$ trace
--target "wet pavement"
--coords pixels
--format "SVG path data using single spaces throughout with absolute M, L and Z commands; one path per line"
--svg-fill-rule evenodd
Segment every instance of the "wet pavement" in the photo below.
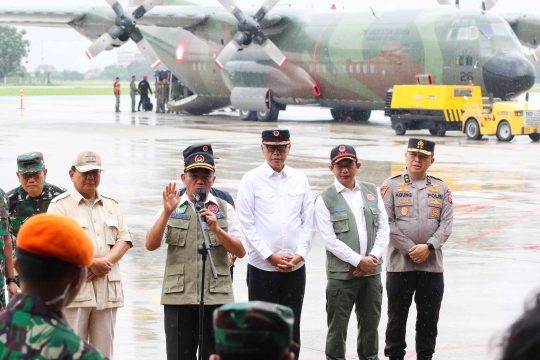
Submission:
M 182 150 L 192 143 L 210 141 L 219 159 L 216 186 L 235 195 L 242 175 L 264 161 L 259 149 L 261 130 L 274 126 L 290 128 L 293 146 L 287 164 L 303 171 L 309 178 L 313 194 L 317 194 L 334 180 L 327 167 L 330 148 L 342 142 L 355 146 L 362 163 L 358 178 L 380 185 L 385 178 L 402 171 L 407 136 L 396 136 L 381 112 L 374 112 L 370 122 L 359 124 L 332 122 L 329 110 L 313 107 L 292 107 L 282 114 L 279 123 L 242 122 L 230 111 L 207 116 L 191 116 L 128 112 L 129 96 L 122 96 L 123 112 L 114 114 L 114 96 L 26 97 L 24 110 L 17 109 L 19 102 L 17 97 L 0 97 L 0 122 L 2 130 L 0 141 L 0 186 L 6 191 L 18 185 L 16 175 L 16 156 L 27 151 L 43 151 L 48 169 L 48 182 L 70 188 L 68 173 L 73 155 L 84 148 L 100 152 L 105 170 L 99 190 L 118 199 L 132 233 L 135 247 L 127 253 L 121 263 L 127 305 L 119 310 L 116 328 L 115 359 L 165 359 L 165 341 L 163 329 L 163 309 L 159 302 L 166 252 L 165 247 L 153 252 L 144 250 L 144 237 L 161 202 L 161 191 L 168 182 L 177 180 L 182 170 Z M 445 293 L 440 317 L 436 359 L 496 359 L 498 336 L 522 311 L 524 300 L 539 286 L 540 238 L 537 231 L 540 218 L 540 143 L 532 143 L 527 136 L 518 136 L 510 143 L 498 142 L 494 136 L 482 141 L 470 141 L 460 132 L 449 132 L 445 138 L 434 137 L 423 131 L 410 131 L 406 135 L 427 137 L 437 142 L 435 161 L 430 173 L 445 180 L 452 190 L 455 209 L 454 232 L 444 248 L 445 264 Z M 326 327 L 325 312 L 325 251 L 317 235 L 307 261 L 308 276 L 302 322 L 302 347 L 300 359 L 324 359 Z M 247 301 L 247 288 L 245 282 L 246 259 L 237 261 L 234 286 L 236 301 Z M 408 354 L 405 359 L 414 359 L 414 328 L 415 310 L 411 309 L 407 331 Z M 356 359 L 356 324 L 352 317 L 349 325 L 347 347 L 348 358 Z M 387 318 L 385 297 L 379 333 L 382 352 Z M 531 94 L 531 102 L 540 106 L 540 94 Z

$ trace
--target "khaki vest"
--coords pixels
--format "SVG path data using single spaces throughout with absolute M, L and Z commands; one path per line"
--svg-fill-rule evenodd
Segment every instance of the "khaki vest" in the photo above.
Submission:
M 333 183 L 320 194 L 329 210 L 335 233 L 338 239 L 344 243 L 357 253 L 360 253 L 360 249 L 359 236 L 355 218 L 352 211 L 341 193 L 338 193 Z M 377 187 L 374 184 L 362 182 L 358 182 L 360 186 L 364 204 L 364 213 L 367 231 L 367 249 L 366 254 L 368 255 L 373 247 L 378 227 L 378 219 L 380 212 L 378 205 Z M 327 278 L 331 279 L 348 280 L 355 278 L 352 274 L 357 268 L 348 263 L 344 262 L 330 252 L 326 251 L 327 257 L 326 266 Z M 383 260 L 381 256 L 378 265 L 372 274 L 381 273 Z
M 162 290 L 161 305 L 195 305 L 199 303 L 200 299 L 202 264 L 202 257 L 197 251 L 198 246 L 202 244 L 203 238 L 196 214 L 187 201 L 178 206 L 167 222 L 167 231 L 166 242 L 168 246 L 165 271 Z M 205 272 L 205 288 L 204 299 L 205 305 L 216 305 L 234 302 L 228 255 L 225 249 L 212 231 L 207 230 L 208 239 L 212 247 L 210 251 L 218 274 L 218 279 L 214 279 L 211 273 L 210 263 L 207 258 Z M 220 199 L 216 198 L 218 210 L 216 214 L 218 226 L 227 232 L 227 203 Z

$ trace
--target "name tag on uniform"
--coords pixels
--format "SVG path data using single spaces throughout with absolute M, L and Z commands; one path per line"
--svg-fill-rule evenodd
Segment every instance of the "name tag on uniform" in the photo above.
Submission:
M 172 212 L 170 217 L 172 218 L 183 219 L 189 220 L 191 216 L 192 215 L 186 214 L 181 214 Z
M 340 211 L 344 211 L 347 209 L 343 207 L 338 207 L 340 208 L 329 208 L 330 213 L 332 213 Z
M 217 219 L 224 218 L 224 214 L 220 212 L 221 213 L 217 213 L 215 214 L 216 218 Z

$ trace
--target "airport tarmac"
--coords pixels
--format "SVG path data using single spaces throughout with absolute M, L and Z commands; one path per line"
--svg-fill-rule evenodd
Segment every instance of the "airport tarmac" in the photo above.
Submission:
M 314 197 L 334 180 L 328 168 L 330 148 L 342 142 L 355 146 L 362 163 L 358 178 L 380 185 L 387 177 L 402 172 L 408 136 L 422 136 L 437 142 L 435 162 L 429 173 L 446 181 L 453 193 L 455 219 L 452 235 L 443 248 L 445 259 L 445 291 L 440 318 L 435 359 L 496 359 L 499 335 L 522 312 L 525 299 L 536 291 L 539 285 L 540 241 L 538 230 L 540 219 L 540 143 L 531 142 L 527 136 L 518 136 L 510 143 L 498 142 L 494 136 L 482 141 L 470 141 L 460 132 L 450 132 L 443 138 L 430 136 L 427 130 L 408 132 L 406 136 L 396 136 L 381 112 L 374 112 L 370 122 L 357 124 L 332 122 L 329 110 L 313 107 L 291 107 L 282 114 L 278 123 L 242 122 L 230 111 L 207 116 L 191 116 L 129 112 L 129 96 L 122 96 L 121 113 L 114 113 L 114 100 L 112 96 L 26 97 L 24 110 L 20 110 L 18 97 L 0 97 L 0 122 L 3 135 L 0 139 L 0 186 L 6 191 L 18 185 L 16 174 L 16 156 L 27 151 L 40 151 L 44 153 L 49 183 L 71 187 L 68 172 L 73 155 L 80 150 L 91 149 L 100 153 L 105 170 L 99 190 L 118 199 L 131 231 L 135 245 L 121 261 L 126 306 L 118 311 L 115 344 L 115 359 L 165 359 L 165 340 L 163 328 L 163 308 L 159 303 L 166 251 L 165 247 L 150 253 L 144 247 L 144 236 L 161 204 L 161 193 L 166 184 L 179 178 L 183 166 L 182 150 L 192 143 L 211 142 L 219 159 L 215 186 L 236 195 L 242 175 L 263 162 L 259 147 L 261 130 L 274 126 L 291 129 L 292 147 L 287 163 L 308 175 Z M 306 264 L 308 275 L 302 321 L 302 346 L 300 360 L 324 360 L 326 328 L 325 297 L 325 252 L 320 238 L 316 236 Z M 236 301 L 247 301 L 246 258 L 236 264 L 234 287 Z M 356 327 L 353 315 L 348 330 L 347 353 L 349 359 L 356 359 Z M 408 359 L 414 359 L 414 321 L 416 314 L 412 307 L 407 330 Z M 387 318 L 385 296 L 379 332 L 381 359 Z M 532 93 L 531 102 L 540 106 L 540 94 Z

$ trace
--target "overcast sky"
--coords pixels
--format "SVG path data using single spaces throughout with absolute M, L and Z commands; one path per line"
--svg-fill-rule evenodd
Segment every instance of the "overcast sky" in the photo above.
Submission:
M 28 70 L 32 71 L 42 63 L 55 66 L 60 71 L 65 69 L 83 71 L 116 63 L 116 53 L 117 49 L 103 52 L 90 62 L 83 52 L 91 43 L 72 29 L 59 29 L 28 27 L 26 37 L 31 43 L 31 51 L 26 65 Z M 304 7 L 308 4 L 323 8 L 330 7 L 332 3 L 339 7 L 351 8 L 355 7 L 359 8 L 372 6 L 376 8 L 388 6 L 402 7 L 412 3 L 416 7 L 438 6 L 436 0 L 412 0 L 408 1 L 396 0 L 282 0 L 280 5 L 290 4 L 293 6 Z M 19 7 L 23 6 L 44 8 L 49 4 L 54 7 L 63 6 L 73 7 L 75 3 L 79 6 L 96 6 L 107 5 L 106 0 L 22 0 L 16 1 L 0 0 L 0 8 L 11 6 Z M 499 0 L 493 11 L 503 13 L 516 12 L 540 14 L 540 2 L 536 0 Z M 217 0 L 200 0 L 195 2 L 203 6 L 221 6 Z M 257 0 L 237 0 L 237 5 L 247 7 L 258 4 Z M 465 6 L 481 6 L 481 1 L 461 0 L 460 3 Z M 119 1 L 124 5 L 128 4 L 127 0 Z M 130 46 L 136 47 L 130 41 Z M 260 0 L 261 5 L 264 0 Z M 122 47 L 127 48 L 127 44 Z

